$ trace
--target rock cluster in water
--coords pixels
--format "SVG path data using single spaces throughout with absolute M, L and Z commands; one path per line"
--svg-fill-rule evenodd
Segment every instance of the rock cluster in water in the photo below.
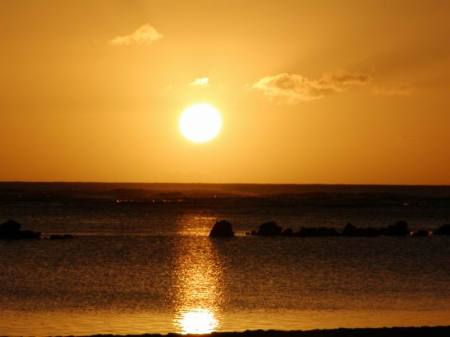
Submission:
M 369 227 L 363 228 L 354 226 L 350 223 L 347 224 L 342 231 L 329 227 L 302 227 L 296 233 L 290 228 L 284 229 L 275 222 L 271 221 L 260 225 L 257 231 L 252 231 L 246 235 L 263 236 L 276 236 L 299 237 L 365 237 L 388 236 L 402 236 L 425 237 L 432 235 L 450 235 L 450 224 L 446 224 L 441 226 L 433 232 L 424 229 L 413 232 L 409 229 L 409 224 L 405 221 L 400 221 L 386 227 Z
M 21 230 L 21 224 L 13 220 L 9 220 L 0 225 L 0 239 L 8 240 L 29 239 L 40 239 L 42 233 L 29 230 Z
M 41 233 L 36 231 L 26 230 L 21 230 L 22 225 L 14 220 L 8 220 L 0 225 L 0 240 L 11 240 L 34 239 L 41 239 L 42 237 Z M 74 236 L 67 234 L 53 234 L 48 237 L 48 239 L 53 240 L 64 240 L 73 239 Z
M 442 225 L 433 232 L 429 230 L 422 229 L 414 232 L 409 229 L 409 224 L 405 221 L 399 221 L 386 227 L 369 227 L 363 228 L 355 226 L 349 222 L 341 232 L 334 228 L 328 227 L 302 227 L 296 233 L 290 228 L 284 229 L 274 221 L 269 221 L 261 224 L 258 229 L 245 234 L 256 236 L 262 236 L 309 237 L 367 237 L 388 236 L 401 237 L 405 236 L 422 237 L 428 237 L 432 235 L 450 235 L 450 224 Z M 210 237 L 234 237 L 234 233 L 231 222 L 224 220 L 220 220 L 215 223 L 209 234 Z

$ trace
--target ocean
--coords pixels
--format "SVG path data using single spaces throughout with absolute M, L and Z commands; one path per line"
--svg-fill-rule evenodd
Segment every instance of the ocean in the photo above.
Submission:
M 450 221 L 450 186 L 370 186 L 150 184 L 13 183 L 0 183 L 0 222 L 13 219 L 23 224 L 24 228 L 43 232 L 44 237 L 54 234 L 70 233 L 76 237 L 72 240 L 0 241 L 0 335 L 62 335 L 160 333 L 202 333 L 214 331 L 238 331 L 250 329 L 313 329 L 317 328 L 450 325 L 450 236 L 415 237 L 320 237 L 316 238 L 247 236 L 246 232 L 256 229 L 263 221 L 275 221 L 285 228 L 326 226 L 341 229 L 349 222 L 359 227 L 386 226 L 400 220 L 408 221 L 411 230 L 426 229 L 432 230 Z M 212 239 L 207 236 L 213 224 L 222 218 L 231 221 L 237 237 L 229 239 Z

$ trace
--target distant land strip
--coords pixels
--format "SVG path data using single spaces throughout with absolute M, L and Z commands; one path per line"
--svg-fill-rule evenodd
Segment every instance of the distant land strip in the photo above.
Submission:
M 197 336 L 214 337 L 446 337 L 450 336 L 450 326 L 438 326 L 436 327 L 404 327 L 382 328 L 347 328 L 316 330 L 301 330 L 291 331 L 269 330 L 257 330 L 238 332 L 215 332 L 208 334 L 192 334 L 186 335 L 171 333 L 165 335 L 161 334 L 122 335 L 101 334 L 95 335 L 91 335 L 91 337 L 109 337 L 116 336 L 139 337 L 160 337 L 164 336 L 169 337 Z

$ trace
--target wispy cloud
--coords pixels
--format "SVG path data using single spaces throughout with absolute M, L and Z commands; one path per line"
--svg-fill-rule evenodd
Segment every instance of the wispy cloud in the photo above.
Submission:
M 371 82 L 371 77 L 367 74 L 350 72 L 341 70 L 333 73 L 323 74 L 319 79 L 309 79 L 299 74 L 280 73 L 276 75 L 264 77 L 259 80 L 252 85 L 253 88 L 261 91 L 266 95 L 272 98 L 285 100 L 289 103 L 319 99 L 329 95 L 344 91 L 350 87 L 365 85 Z
M 149 45 L 163 38 L 163 35 L 156 30 L 153 26 L 147 23 L 137 29 L 129 35 L 118 36 L 109 41 L 112 46 L 119 46 L 140 45 Z
M 189 84 L 190 86 L 201 87 L 207 87 L 209 84 L 209 78 L 207 77 L 200 77 L 195 79 L 191 82 Z
M 406 85 L 400 85 L 398 86 L 377 86 L 373 88 L 373 93 L 377 95 L 390 96 L 409 96 L 413 93 L 414 89 L 412 86 Z

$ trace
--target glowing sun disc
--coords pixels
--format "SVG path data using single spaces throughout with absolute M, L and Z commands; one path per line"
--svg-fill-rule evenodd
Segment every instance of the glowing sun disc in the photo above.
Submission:
M 183 136 L 194 143 L 203 143 L 211 140 L 219 134 L 222 126 L 222 119 L 219 111 L 211 105 L 206 103 L 201 103 L 191 106 L 182 112 L 179 122 L 179 129 Z

